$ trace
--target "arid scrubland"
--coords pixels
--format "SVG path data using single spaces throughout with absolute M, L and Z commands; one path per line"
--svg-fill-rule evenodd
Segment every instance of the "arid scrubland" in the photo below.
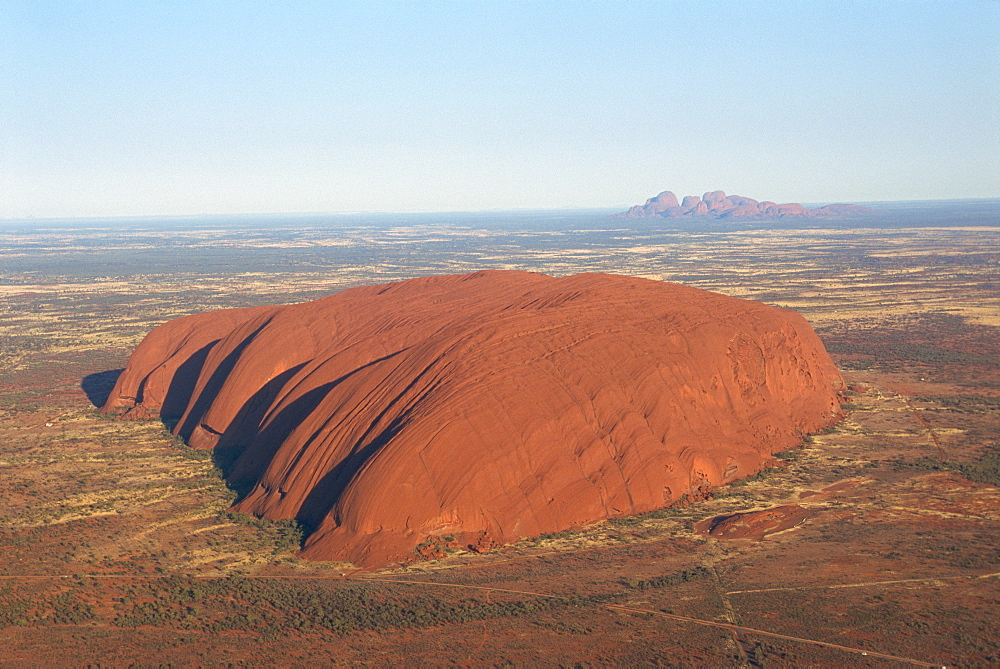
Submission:
M 1000 663 L 1000 634 L 994 613 L 1000 601 L 1000 444 L 1000 296 L 997 291 L 1000 233 L 995 225 L 866 228 L 655 230 L 605 220 L 602 225 L 492 228 L 487 225 L 292 226 L 241 233 L 224 228 L 173 230 L 27 230 L 0 233 L 0 661 L 9 665 L 83 663 L 278 664 L 642 664 L 721 666 L 889 666 L 894 662 L 981 666 Z M 526 269 L 559 275 L 594 270 L 669 280 L 796 309 L 814 325 L 850 385 L 843 422 L 779 457 L 763 474 L 715 491 L 711 498 L 473 555 L 445 537 L 421 550 L 426 559 L 404 569 L 361 572 L 345 564 L 304 562 L 295 557 L 302 531 L 293 522 L 267 523 L 226 511 L 233 498 L 209 452 L 193 451 L 171 437 L 159 421 L 122 422 L 95 412 L 133 348 L 152 327 L 174 317 L 208 309 L 302 301 L 350 286 L 482 268 Z M 793 526 L 758 533 L 745 512 L 799 507 Z M 711 534 L 703 520 L 729 517 L 730 534 Z

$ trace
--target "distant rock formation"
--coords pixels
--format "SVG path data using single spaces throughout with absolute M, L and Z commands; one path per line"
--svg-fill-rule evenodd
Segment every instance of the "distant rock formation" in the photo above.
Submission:
M 659 508 L 760 470 L 771 453 L 787 449 L 837 419 L 842 379 L 809 324 L 794 312 L 675 284 L 614 275 L 584 274 L 560 278 L 525 272 L 489 271 L 465 275 L 431 277 L 353 289 L 303 304 L 225 310 L 178 318 L 154 329 L 136 349 L 102 410 L 127 417 L 163 416 L 194 449 L 215 449 L 229 465 L 227 476 L 250 492 L 233 508 L 270 519 L 297 518 L 313 529 L 301 554 L 308 559 L 349 561 L 366 567 L 413 560 L 428 542 L 485 550 L 493 545 Z
M 722 191 L 714 191 L 706 193 L 700 198 L 693 195 L 684 197 L 679 205 L 676 195 L 670 191 L 665 191 L 648 200 L 644 205 L 637 205 L 616 216 L 630 218 L 679 218 L 708 217 L 720 219 L 764 219 L 800 217 L 849 216 L 872 212 L 869 208 L 852 204 L 831 204 L 811 210 L 799 204 L 778 204 L 768 201 L 760 202 L 751 198 L 733 195 L 728 196 Z

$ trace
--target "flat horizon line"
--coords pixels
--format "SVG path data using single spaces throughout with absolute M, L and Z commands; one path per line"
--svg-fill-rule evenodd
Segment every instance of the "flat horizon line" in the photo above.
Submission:
M 0 223 L 123 220 L 184 220 L 204 218 L 233 218 L 246 217 L 255 218 L 278 217 L 348 216 L 435 215 L 458 215 L 545 214 L 577 212 L 624 212 L 634 204 L 599 207 L 511 208 L 434 210 L 388 210 L 294 211 L 227 212 L 128 214 L 103 214 L 6 217 L 0 218 Z M 1000 195 L 992 197 L 974 198 L 955 198 L 851 201 L 847 202 L 839 200 L 833 201 L 801 202 L 802 206 L 817 207 L 833 204 L 887 205 L 942 203 L 973 203 L 1000 202 Z

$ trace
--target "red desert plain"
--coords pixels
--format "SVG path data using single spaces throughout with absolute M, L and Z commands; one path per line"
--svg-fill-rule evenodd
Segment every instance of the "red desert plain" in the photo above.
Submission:
M 113 226 L 42 223 L 0 232 L 0 663 L 4 666 L 144 665 L 223 666 L 573 666 L 798 667 L 995 666 L 1000 660 L 1000 443 L 1000 304 L 996 293 L 997 203 L 889 204 L 850 216 L 608 218 L 612 212 L 433 217 L 278 217 L 248 230 L 238 221 L 130 221 L 125 234 Z

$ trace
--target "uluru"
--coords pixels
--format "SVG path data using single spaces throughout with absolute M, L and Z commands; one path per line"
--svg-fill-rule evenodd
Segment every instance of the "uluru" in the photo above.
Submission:
M 722 190 L 707 192 L 700 197 L 694 195 L 686 196 L 679 202 L 673 191 L 664 191 L 649 199 L 642 205 L 636 205 L 616 216 L 623 218 L 706 218 L 729 219 L 762 219 L 853 216 L 871 212 L 870 208 L 854 204 L 837 203 L 811 209 L 797 203 L 778 204 L 770 201 L 760 201 L 744 196 L 728 195 Z
M 419 544 L 441 536 L 474 550 L 663 507 L 761 470 L 771 454 L 790 448 L 838 419 L 843 381 L 812 328 L 795 312 L 677 284 L 609 274 L 581 274 L 559 278 L 521 271 L 487 271 L 470 274 L 428 277 L 346 290 L 307 303 L 214 311 L 178 318 L 153 329 L 137 347 L 101 411 L 132 418 L 160 417 L 192 447 L 228 454 L 227 479 L 247 492 L 233 509 L 270 519 L 297 519 L 310 530 L 301 555 L 307 559 L 344 561 L 367 567 L 413 560 Z

